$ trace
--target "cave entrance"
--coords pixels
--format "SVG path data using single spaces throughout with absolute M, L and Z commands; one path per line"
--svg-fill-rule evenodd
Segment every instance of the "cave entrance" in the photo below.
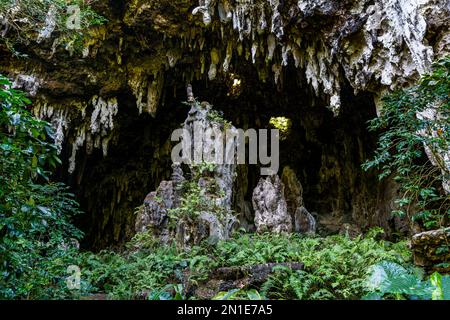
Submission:
M 196 81 L 192 83 L 195 95 L 202 101 L 207 101 L 238 129 L 267 129 L 279 126 L 285 126 L 280 143 L 280 175 L 284 167 L 289 166 L 296 174 L 303 187 L 303 196 L 306 208 L 318 218 L 320 233 L 338 232 L 344 223 L 356 225 L 363 229 L 387 221 L 388 208 L 381 208 L 385 195 L 384 188 L 373 174 L 363 172 L 361 166 L 375 147 L 375 137 L 366 129 L 368 120 L 376 117 L 376 109 L 371 95 L 363 93 L 355 95 L 348 84 L 342 84 L 342 105 L 340 115 L 336 118 L 326 107 L 328 103 L 324 97 L 317 97 L 306 82 L 303 73 L 293 68 L 288 68 L 283 78 L 283 87 L 274 83 L 260 81 L 255 66 L 243 63 L 239 72 L 214 81 Z M 146 195 L 157 188 L 161 181 L 169 178 L 171 173 L 171 134 L 186 118 L 188 107 L 181 103 L 186 100 L 185 82 L 180 74 L 175 71 L 167 76 L 161 103 L 155 118 L 145 114 L 139 114 L 130 92 L 118 97 L 120 108 L 116 120 L 115 133 L 106 158 L 98 151 L 91 155 L 79 155 L 79 167 L 71 182 L 86 213 L 78 222 L 86 234 L 84 246 L 94 249 L 120 244 L 133 235 L 136 208 L 141 205 Z M 253 164 L 238 169 L 239 196 L 234 203 L 236 211 L 243 215 L 244 227 L 252 229 L 252 213 L 251 203 L 252 193 L 260 177 L 259 168 Z

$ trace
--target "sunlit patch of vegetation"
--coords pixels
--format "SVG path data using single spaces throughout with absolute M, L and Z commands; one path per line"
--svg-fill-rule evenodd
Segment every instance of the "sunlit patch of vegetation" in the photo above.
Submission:
M 229 73 L 227 79 L 227 81 L 229 88 L 228 96 L 237 97 L 242 93 L 242 89 L 243 84 L 242 80 L 237 74 L 233 73 Z
M 279 117 L 272 117 L 269 122 L 270 125 L 276 129 L 280 130 L 280 140 L 284 140 L 289 136 L 292 125 L 292 123 L 291 119 L 281 116 Z

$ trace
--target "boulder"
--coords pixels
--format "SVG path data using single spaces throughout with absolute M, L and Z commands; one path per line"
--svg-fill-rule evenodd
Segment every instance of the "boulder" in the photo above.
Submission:
M 316 230 L 316 221 L 312 214 L 310 214 L 304 205 L 303 194 L 303 189 L 302 185 L 296 175 L 294 171 L 289 166 L 285 166 L 283 170 L 281 178 L 282 182 L 284 186 L 284 190 L 287 206 L 288 213 L 291 217 L 294 224 L 294 231 L 298 233 L 315 234 Z
M 304 207 L 303 196 L 303 188 L 294 171 L 288 166 L 283 168 L 281 179 L 284 186 L 285 198 L 286 198 L 288 213 L 294 218 L 295 212 L 296 214 L 297 208 Z
M 137 216 L 135 226 L 135 232 L 144 232 L 151 230 L 155 236 L 160 238 L 163 243 L 167 243 L 169 241 L 170 237 L 168 229 L 168 210 L 174 207 L 175 195 L 172 181 L 162 181 L 156 192 L 149 193 L 145 199 L 144 203 Z
M 435 267 L 440 264 L 446 272 L 450 272 L 450 266 L 442 265 L 442 263 L 450 263 L 450 248 L 449 244 L 450 238 L 450 228 L 443 228 L 441 229 L 422 232 L 414 235 L 411 240 L 411 247 L 413 254 L 415 264 L 422 267 Z
M 312 214 L 308 212 L 308 211 L 304 206 L 297 208 L 296 212 L 295 213 L 294 223 L 295 227 L 295 232 L 303 234 L 315 234 L 316 232 L 316 221 Z
M 277 233 L 284 232 L 292 232 L 292 219 L 287 210 L 287 204 L 284 195 L 284 187 L 278 175 L 268 176 L 266 179 L 261 178 L 256 188 L 254 189 L 252 201 L 255 212 L 255 224 L 258 232 L 273 232 Z

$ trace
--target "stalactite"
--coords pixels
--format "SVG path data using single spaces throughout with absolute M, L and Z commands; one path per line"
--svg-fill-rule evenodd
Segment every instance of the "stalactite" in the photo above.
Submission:
M 227 2 L 229 1 L 218 2 L 218 11 L 220 19 L 222 23 L 226 23 L 232 20 L 233 16 L 232 12 L 230 9 L 230 4 Z
M 18 74 L 14 80 L 13 84 L 12 85 L 13 88 L 22 89 L 26 91 L 30 96 L 35 97 L 43 81 L 43 79 L 41 79 L 37 76 L 33 74 Z
M 76 168 L 76 156 L 79 149 L 86 144 L 86 149 L 88 154 L 91 153 L 94 148 L 102 149 L 103 156 L 107 156 L 109 143 L 111 138 L 111 134 L 114 128 L 114 116 L 116 116 L 118 112 L 118 103 L 116 98 L 105 99 L 101 97 L 93 96 L 89 103 L 94 109 L 88 121 L 83 123 L 77 128 L 75 137 L 72 143 L 72 148 L 71 155 L 69 159 L 69 173 L 73 173 Z
M 267 58 L 270 62 L 273 58 L 277 43 L 276 42 L 275 36 L 273 34 L 269 34 L 268 38 L 267 36 L 268 53 Z
M 200 13 L 203 15 L 203 22 L 205 25 L 209 25 L 211 23 L 212 17 L 212 11 L 211 4 L 212 0 L 200 0 L 199 2 L 199 6 L 195 8 L 192 12 L 193 15 L 197 15 L 195 14 Z
M 284 1 L 278 0 L 201 0 L 192 17 L 193 2 L 175 0 L 175 5 L 166 6 L 162 0 L 148 1 L 135 0 L 126 9 L 124 20 L 114 18 L 104 26 L 91 28 L 80 52 L 76 53 L 68 69 L 67 52 L 60 56 L 62 40 L 42 41 L 40 45 L 23 45 L 30 58 L 24 62 L 13 60 L 11 67 L 0 61 L 2 72 L 13 78 L 15 87 L 25 89 L 33 99 L 34 112 L 41 118 L 49 120 L 55 128 L 57 148 L 67 147 L 70 158 L 69 171 L 73 172 L 80 167 L 77 154 L 98 152 L 107 155 L 111 142 L 116 142 L 114 123 L 117 112 L 117 101 L 109 97 L 132 94 L 138 111 L 163 117 L 164 87 L 172 86 L 195 79 L 200 83 L 208 83 L 215 88 L 234 73 L 242 79 L 243 86 L 259 86 L 263 84 L 249 81 L 247 70 L 257 71 L 260 82 L 268 81 L 267 87 L 273 88 L 273 81 L 281 91 L 284 79 L 291 86 L 290 76 L 299 75 L 296 79 L 308 100 L 303 103 L 305 108 L 297 112 L 308 113 L 307 107 L 321 107 L 327 104 L 336 116 L 341 112 L 341 90 L 347 95 L 348 91 L 368 95 L 367 102 L 374 97 L 379 112 L 382 106 L 381 98 L 387 92 L 411 84 L 422 73 L 428 71 L 430 62 L 448 51 L 450 41 L 448 33 L 444 28 L 449 9 L 446 0 L 363 0 L 359 1 L 315 0 Z M 166 151 L 157 145 L 148 172 L 148 184 L 164 177 L 159 160 Z M 121 182 L 117 182 L 113 196 L 105 191 L 104 197 L 113 197 L 117 203 L 125 198 Z M 322 167 L 333 167 L 336 159 L 323 159 Z M 305 130 L 308 142 L 317 138 L 315 131 Z M 336 174 L 336 169 L 322 170 L 331 180 Z M 263 126 L 265 119 L 257 118 L 252 125 Z M 110 207 L 111 213 L 118 210 L 117 204 Z M 342 205 L 333 203 L 333 211 Z M 98 92 L 98 97 L 91 98 L 93 92 Z M 299 70 L 295 74 L 291 64 Z M 245 63 L 244 58 L 256 66 Z
M 255 42 L 252 44 L 251 51 L 251 55 L 253 64 L 257 63 L 256 62 L 256 58 L 258 51 L 258 44 L 259 43 Z
M 220 61 L 219 52 L 216 48 L 213 48 L 211 51 L 210 55 L 211 59 L 210 70 L 209 68 L 208 76 L 209 80 L 213 80 L 216 78 L 217 74 L 217 65 L 218 65 Z
M 82 147 L 85 141 L 86 137 L 86 128 L 87 127 L 83 126 L 79 128 L 78 128 L 75 140 L 72 144 L 72 150 L 71 155 L 69 159 L 69 165 L 68 172 L 72 174 L 75 170 L 76 166 L 76 158 L 77 150 Z
M 377 0 L 370 6 L 354 5 L 354 10 L 365 20 L 347 20 L 345 25 L 337 32 L 337 38 L 332 39 L 326 44 L 315 41 L 302 45 L 302 34 L 294 35 L 293 41 L 284 39 L 286 22 L 280 8 L 287 5 L 278 0 L 248 0 L 231 3 L 227 1 L 201 1 L 201 6 L 197 8 L 197 12 L 209 12 L 216 7 L 219 13 L 219 21 L 226 25 L 231 18 L 233 29 L 237 32 L 239 41 L 252 44 L 244 46 L 251 50 L 246 52 L 246 59 L 252 58 L 253 63 L 256 63 L 258 51 L 262 49 L 255 43 L 255 34 L 267 36 L 267 60 L 272 61 L 279 44 L 281 49 L 282 65 L 286 66 L 289 62 L 289 56 L 293 56 L 296 68 L 303 68 L 307 78 L 317 94 L 325 93 L 329 98 L 329 107 L 335 114 L 339 114 L 340 102 L 340 84 L 344 81 L 344 76 L 350 82 L 356 91 L 367 90 L 370 84 L 379 80 L 385 88 L 394 89 L 404 81 L 399 78 L 412 79 L 416 72 L 421 73 L 427 71 L 433 56 L 432 48 L 426 45 L 425 36 L 427 26 L 423 11 L 429 3 L 440 0 L 403 1 L 398 5 L 392 0 L 385 2 Z M 325 16 L 337 15 L 340 5 L 332 1 L 312 0 L 299 0 L 296 6 L 290 8 L 291 15 L 309 17 L 317 12 Z M 360 48 L 348 43 L 346 37 L 356 32 L 361 34 L 365 43 L 358 44 Z M 217 67 L 210 65 L 209 79 L 214 79 L 217 72 Z M 228 72 L 228 56 L 224 62 L 224 72 Z M 269 25 L 265 13 L 270 11 Z M 238 54 L 241 55 L 242 50 L 235 44 Z M 278 82 L 279 72 L 273 76 Z M 404 48 L 394 45 L 405 43 Z M 344 74 L 338 71 L 343 66 Z M 375 50 L 375 43 L 381 50 Z
M 164 72 L 160 71 L 156 76 L 153 81 L 149 84 L 148 88 L 147 105 L 146 111 L 151 115 L 155 117 L 160 101 L 164 85 Z
M 228 41 L 226 51 L 226 56 L 223 63 L 223 71 L 226 73 L 228 73 L 230 65 L 233 55 L 233 43 L 232 41 Z

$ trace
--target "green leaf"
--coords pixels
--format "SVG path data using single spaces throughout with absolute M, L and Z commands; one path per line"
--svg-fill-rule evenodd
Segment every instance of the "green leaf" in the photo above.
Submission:
M 444 296 L 442 288 L 442 276 L 438 273 L 436 272 L 431 275 L 430 280 L 431 283 L 435 288 L 432 293 L 432 300 L 443 300 Z

